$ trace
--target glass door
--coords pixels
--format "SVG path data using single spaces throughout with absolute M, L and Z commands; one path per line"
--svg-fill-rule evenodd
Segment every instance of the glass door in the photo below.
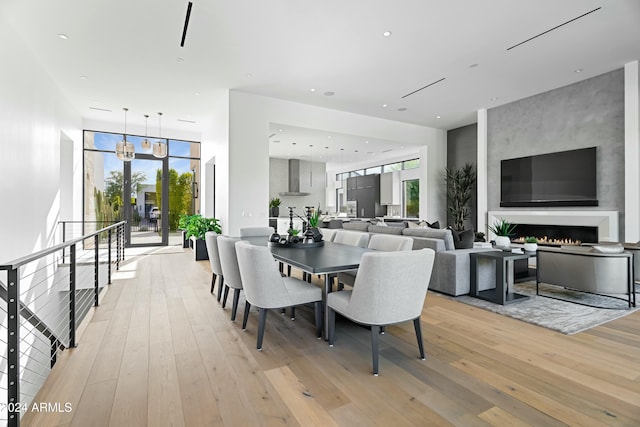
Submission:
M 142 246 L 167 245 L 167 231 L 166 208 L 163 210 L 163 194 L 166 190 L 166 183 L 163 179 L 166 159 L 157 159 L 152 156 L 137 153 L 135 159 L 129 162 L 124 163 L 124 186 L 123 190 L 125 205 L 125 220 L 127 221 L 126 240 L 129 246 Z

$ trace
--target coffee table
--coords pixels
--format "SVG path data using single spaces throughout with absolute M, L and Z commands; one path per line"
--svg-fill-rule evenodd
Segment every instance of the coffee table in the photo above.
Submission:
M 528 259 L 533 253 L 519 253 L 491 251 L 481 252 L 470 253 L 470 296 L 486 300 L 498 304 L 504 305 L 529 299 L 529 296 L 518 294 L 510 291 L 513 286 L 513 275 L 514 261 L 519 260 Z M 478 291 L 478 261 L 482 259 L 487 259 L 493 262 L 495 270 L 495 287 L 488 290 Z

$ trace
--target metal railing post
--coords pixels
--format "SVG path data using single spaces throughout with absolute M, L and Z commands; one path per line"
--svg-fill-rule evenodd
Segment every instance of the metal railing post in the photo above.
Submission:
M 76 244 L 73 244 L 70 248 L 70 287 L 69 314 L 69 347 L 71 348 L 76 347 L 75 324 L 76 323 L 75 319 L 76 309 L 75 311 L 76 283 Z
M 111 263 L 112 259 L 111 255 L 112 245 L 111 239 L 112 241 L 112 229 L 108 229 L 108 262 L 107 260 L 108 267 L 108 278 L 107 283 L 110 284 L 112 283 L 111 276 Z
M 20 353 L 20 325 L 19 274 L 19 268 L 15 268 L 8 271 L 8 276 L 9 286 L 7 294 L 8 299 L 7 306 L 8 323 L 7 328 L 8 338 L 7 336 L 8 356 L 7 358 L 8 368 L 7 374 L 8 378 L 7 398 L 8 426 L 20 426 L 20 393 L 19 370 L 20 365 L 19 361 Z
M 95 264 L 94 269 L 94 306 L 99 306 L 99 234 L 96 234 L 94 238 L 95 251 L 94 260 Z
M 51 348 L 50 346 L 51 352 L 50 363 L 50 367 L 53 368 L 57 360 L 57 358 L 58 340 L 52 335 L 50 338 L 50 342 Z
M 63 244 L 66 240 L 66 222 L 63 221 L 62 224 L 62 242 Z M 63 263 L 65 262 L 66 252 L 66 248 L 63 248 L 63 257 L 62 261 Z

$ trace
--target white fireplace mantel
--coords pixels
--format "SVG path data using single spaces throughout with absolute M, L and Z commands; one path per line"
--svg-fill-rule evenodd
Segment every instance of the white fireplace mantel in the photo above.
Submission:
M 511 223 L 520 224 L 545 225 L 572 226 L 583 226 L 598 227 L 598 237 L 599 241 L 619 241 L 618 223 L 619 213 L 616 211 L 598 211 L 592 210 L 570 211 L 510 211 L 488 211 L 488 225 L 492 225 L 501 219 L 503 219 Z M 489 239 L 492 240 L 496 237 L 489 231 Z

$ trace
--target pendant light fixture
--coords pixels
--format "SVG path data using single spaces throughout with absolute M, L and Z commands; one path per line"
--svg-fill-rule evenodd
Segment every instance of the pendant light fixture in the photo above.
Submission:
M 167 147 L 166 143 L 162 142 L 161 137 L 161 118 L 163 113 L 162 112 L 158 112 L 159 122 L 159 137 L 160 139 L 153 144 L 153 153 L 154 157 L 159 158 L 163 158 L 167 156 Z
M 310 187 L 313 187 L 313 145 L 309 145 L 310 149 Z
M 149 141 L 147 137 L 148 133 L 148 121 L 149 115 L 144 114 L 145 120 L 145 138 L 142 140 L 141 145 L 142 149 L 147 150 L 151 149 L 151 142 Z
M 324 182 L 325 189 L 328 185 L 328 176 L 327 172 L 328 156 L 328 146 L 325 146 L 325 160 L 324 173 L 325 183 Z
M 117 143 L 115 152 L 116 156 L 119 160 L 126 161 L 131 161 L 135 156 L 135 148 L 133 143 L 127 142 L 126 138 L 127 134 L 127 116 L 128 108 L 123 108 L 124 112 L 124 129 L 123 140 Z

